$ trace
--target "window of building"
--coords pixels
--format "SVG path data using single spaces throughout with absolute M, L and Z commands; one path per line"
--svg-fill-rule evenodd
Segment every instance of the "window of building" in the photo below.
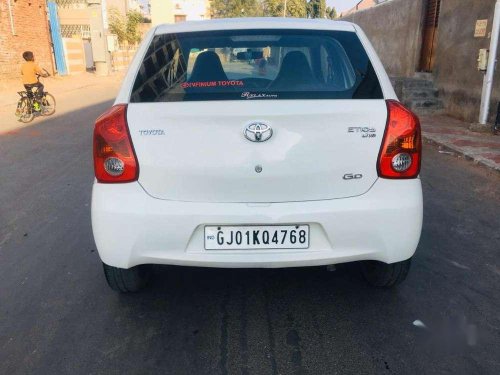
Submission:
M 186 15 L 175 15 L 174 18 L 174 22 L 177 23 L 186 21 Z

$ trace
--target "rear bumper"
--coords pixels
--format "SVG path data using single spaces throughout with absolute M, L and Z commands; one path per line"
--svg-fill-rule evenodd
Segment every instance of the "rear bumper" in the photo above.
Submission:
M 138 183 L 118 184 L 94 184 L 92 200 L 92 227 L 98 251 L 103 262 L 114 267 L 128 268 L 141 264 L 164 264 L 213 267 L 271 268 L 327 265 L 362 260 L 377 260 L 390 263 L 406 260 L 414 254 L 420 237 L 422 224 L 422 194 L 420 180 L 389 180 L 379 179 L 367 193 L 359 197 L 318 201 L 263 204 L 229 203 L 202 203 L 159 200 L 148 195 Z M 306 250 L 204 250 L 204 225 L 273 224 L 292 224 L 296 223 L 310 224 L 310 248 Z

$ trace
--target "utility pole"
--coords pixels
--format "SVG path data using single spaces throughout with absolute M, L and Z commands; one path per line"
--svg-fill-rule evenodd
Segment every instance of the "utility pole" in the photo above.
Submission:
M 500 30 L 500 0 L 497 0 L 495 7 L 489 54 L 489 56 L 486 74 L 483 81 L 483 87 L 480 110 L 479 123 L 482 125 L 486 125 L 489 114 L 491 97 L 496 60 Z
M 286 18 L 287 4 L 287 0 L 284 0 L 284 4 L 283 17 Z
M 110 62 L 107 43 L 107 32 L 106 34 L 107 24 L 106 0 L 87 0 L 91 11 L 90 25 L 91 31 L 92 52 L 97 75 L 108 75 Z

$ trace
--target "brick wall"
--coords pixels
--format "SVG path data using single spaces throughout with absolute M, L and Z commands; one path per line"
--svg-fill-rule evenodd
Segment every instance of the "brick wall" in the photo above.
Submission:
M 31 50 L 35 54 L 35 58 L 39 65 L 44 68 L 53 73 L 52 55 L 49 40 L 48 23 L 46 13 L 46 7 L 45 0 L 24 0 L 10 1 L 12 13 L 12 17 L 15 35 L 12 34 L 11 21 L 9 9 L 9 0 L 0 0 L 0 80 L 11 78 L 20 78 L 20 66 L 24 60 L 22 58 L 22 53 L 26 50 Z

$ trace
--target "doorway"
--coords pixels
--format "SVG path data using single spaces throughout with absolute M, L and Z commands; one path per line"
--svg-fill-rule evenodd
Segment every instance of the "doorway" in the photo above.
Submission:
M 424 18 L 422 46 L 419 71 L 426 72 L 432 72 L 434 64 L 437 41 L 437 37 L 439 20 L 441 0 L 427 0 L 425 14 Z

